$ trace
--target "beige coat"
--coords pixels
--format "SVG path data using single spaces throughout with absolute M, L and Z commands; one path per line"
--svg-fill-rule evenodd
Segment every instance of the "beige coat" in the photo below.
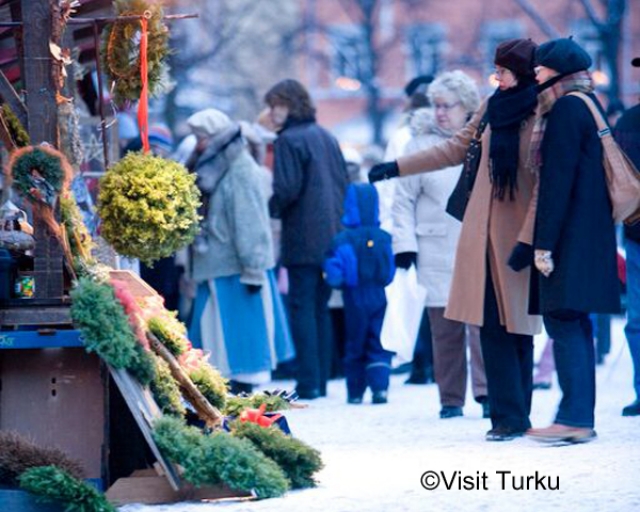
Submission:
M 530 267 L 520 272 L 515 272 L 507 266 L 507 261 L 517 241 L 532 243 L 535 217 L 534 189 L 536 180 L 528 165 L 530 140 L 534 123 L 534 116 L 523 122 L 520 134 L 520 161 L 518 171 L 518 188 L 515 201 L 501 201 L 493 197 L 489 171 L 488 150 L 492 131 L 488 125 L 482 137 L 483 150 L 477 177 L 466 211 L 456 255 L 452 286 L 445 316 L 450 319 L 481 326 L 484 320 L 484 305 L 487 258 L 490 264 L 501 321 L 509 333 L 532 335 L 537 334 L 541 327 L 541 317 L 528 315 Z M 486 108 L 486 101 L 465 127 L 453 137 L 430 149 L 400 158 L 398 162 L 401 176 L 437 170 L 461 164 Z

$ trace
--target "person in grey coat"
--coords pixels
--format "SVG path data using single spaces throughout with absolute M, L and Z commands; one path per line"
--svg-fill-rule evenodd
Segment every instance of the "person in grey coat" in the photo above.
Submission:
M 271 122 L 278 128 L 278 137 L 274 144 L 274 171 L 273 194 L 269 203 L 271 217 L 282 219 L 281 252 L 281 263 L 287 268 L 289 276 L 289 301 L 292 333 L 296 348 L 298 368 L 297 389 L 300 398 L 311 399 L 326 395 L 326 385 L 329 375 L 331 359 L 332 331 L 328 305 L 331 289 L 324 281 L 322 269 L 326 251 L 330 249 L 333 238 L 341 228 L 341 219 L 348 176 L 345 163 L 337 140 L 327 131 L 316 123 L 313 103 L 305 87 L 295 80 L 287 79 L 276 84 L 266 93 L 265 100 L 270 109 Z

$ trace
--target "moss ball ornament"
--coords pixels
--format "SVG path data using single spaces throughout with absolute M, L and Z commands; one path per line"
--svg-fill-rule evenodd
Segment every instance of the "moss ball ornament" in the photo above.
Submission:
M 200 204 L 200 194 L 195 184 L 195 176 L 191 174 L 179 163 L 143 153 L 130 153 L 110 168 L 100 182 L 100 190 L 98 198 L 98 212 L 102 222 L 101 235 L 122 255 L 139 259 L 149 265 L 156 260 L 169 256 L 179 249 L 191 243 L 199 229 L 199 217 L 197 210 Z

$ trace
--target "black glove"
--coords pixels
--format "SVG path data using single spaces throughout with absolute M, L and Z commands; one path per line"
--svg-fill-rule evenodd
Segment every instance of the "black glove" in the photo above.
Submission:
M 403 252 L 395 255 L 395 267 L 407 270 L 413 265 L 416 265 L 417 259 L 417 252 Z
M 372 183 L 379 181 L 393 178 L 399 176 L 399 169 L 398 165 L 396 161 L 389 162 L 385 162 L 378 164 L 374 165 L 371 169 L 368 174 L 369 182 Z
M 262 286 L 260 285 L 246 284 L 247 291 L 251 294 L 256 294 L 260 292 L 262 288 Z
M 518 242 L 512 251 L 507 263 L 510 268 L 516 272 L 518 272 L 533 264 L 534 256 L 534 250 L 532 246 L 522 242 Z

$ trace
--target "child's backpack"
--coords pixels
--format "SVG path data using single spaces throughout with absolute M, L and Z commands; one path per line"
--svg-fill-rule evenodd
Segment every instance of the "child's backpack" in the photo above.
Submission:
M 348 230 L 344 234 L 349 243 L 353 246 L 357 260 L 358 272 L 358 286 L 386 286 L 392 281 L 395 270 L 393 255 L 391 247 L 391 235 L 378 227 L 366 226 Z

